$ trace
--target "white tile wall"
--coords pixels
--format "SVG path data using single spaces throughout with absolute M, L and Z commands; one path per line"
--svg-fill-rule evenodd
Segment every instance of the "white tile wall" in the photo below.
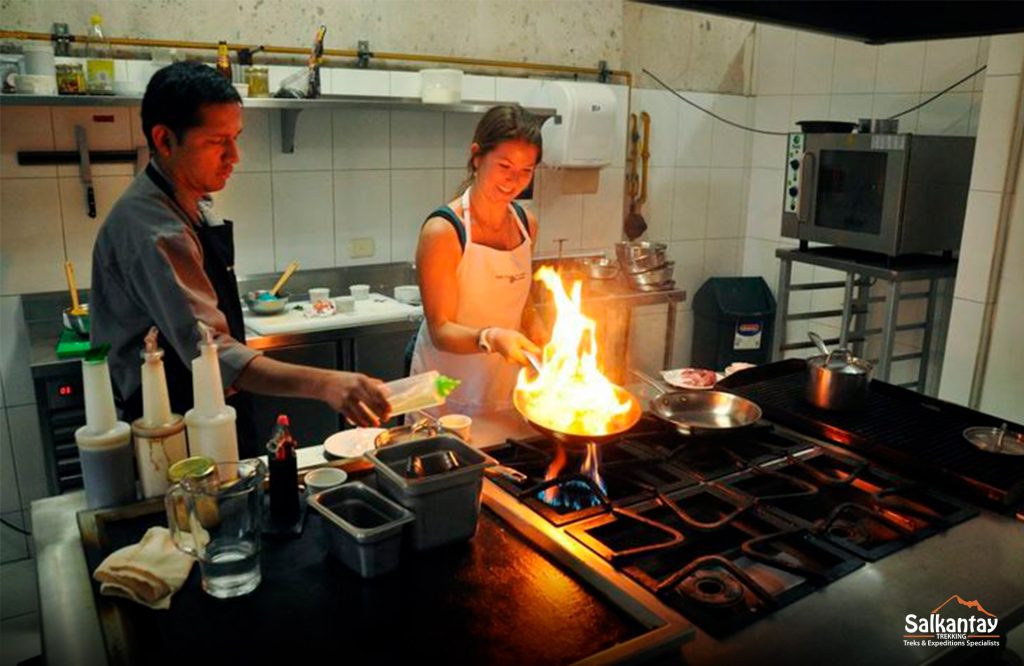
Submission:
M 1015 75 L 1007 75 L 993 76 L 989 75 L 986 80 L 986 86 L 980 114 L 980 130 L 975 149 L 975 155 L 983 158 L 974 160 L 971 179 L 971 188 L 993 192 L 1003 191 L 1006 165 L 1010 149 L 1010 137 L 1013 129 L 1020 79 Z
M 672 240 L 687 240 L 704 239 L 708 222 L 708 204 L 711 172 L 725 171 L 705 168 L 681 167 L 675 169 L 671 235 Z
M 235 272 L 238 277 L 274 271 L 276 266 L 274 252 L 274 225 L 272 195 L 272 174 L 267 172 L 234 173 L 223 190 L 215 195 L 215 212 L 223 218 L 232 220 L 235 246 Z
M 334 267 L 334 199 L 332 171 L 275 172 L 272 179 L 274 244 L 275 250 L 275 270 L 282 270 L 293 260 L 299 261 L 302 269 Z
M 5 406 L 34 405 L 35 398 L 30 367 L 30 349 L 20 296 L 1 296 L 0 301 L 0 364 Z
M 964 136 L 969 135 L 973 93 L 967 92 L 950 92 L 919 109 L 918 113 L 917 132 L 921 134 L 929 134 L 955 136 Z M 931 97 L 934 93 L 921 93 L 920 98 L 922 102 Z
M 693 166 L 706 167 L 711 165 L 712 130 L 716 121 L 706 113 L 684 102 L 676 100 L 677 118 L 676 122 L 677 137 L 675 165 L 689 167 Z M 713 110 L 715 95 L 683 91 L 683 96 L 705 109 Z
M 827 94 L 831 92 L 835 57 L 836 39 L 832 37 L 820 35 L 814 33 L 798 32 L 796 36 L 794 81 L 793 86 L 793 94 Z
M 335 109 L 332 114 L 333 132 L 333 164 L 335 169 L 386 169 L 390 167 L 391 115 L 389 111 L 355 109 Z
M 753 127 L 766 131 L 785 132 L 790 130 L 790 114 L 792 98 L 786 94 L 776 96 L 758 96 L 754 101 Z M 786 137 L 760 134 L 754 134 L 751 140 L 751 154 L 750 165 L 755 168 L 781 168 L 784 162 L 786 150 Z
M 92 260 L 92 248 L 100 226 L 117 200 L 132 181 L 132 176 L 109 176 L 94 178 L 93 183 L 97 214 L 95 218 L 88 217 L 85 188 L 78 177 L 63 177 L 58 180 L 58 184 L 63 225 L 63 244 L 67 249 L 67 259 L 73 262 L 77 284 L 82 288 L 88 288 L 91 284 Z
M 444 118 L 444 166 L 450 168 L 464 168 L 467 163 L 476 126 L 482 117 L 482 114 L 445 113 Z
M 681 309 L 691 309 L 694 296 L 704 280 L 705 248 L 705 240 L 687 240 L 685 241 L 674 241 L 670 243 L 668 253 L 671 260 L 675 262 L 674 277 L 678 288 L 686 291 L 687 297 Z
M 391 116 L 391 168 L 396 169 L 408 169 L 439 168 L 444 166 L 444 115 L 440 113 L 413 111 L 392 111 Z
M 705 279 L 711 277 L 729 277 L 739 275 L 740 271 L 741 239 L 727 239 L 725 240 L 705 240 L 704 273 Z
M 386 170 L 363 170 L 359 171 L 334 171 L 335 208 L 334 213 L 335 237 L 335 257 L 337 265 L 352 265 L 382 263 L 391 261 L 391 240 L 390 225 L 382 222 L 391 220 L 391 173 Z M 374 255 L 369 257 L 352 257 L 353 241 L 360 241 L 371 238 L 374 246 Z
M 976 69 L 980 38 L 966 38 L 965 39 L 935 40 L 926 42 L 924 73 L 922 87 L 923 92 L 938 92 Z M 953 90 L 957 92 L 973 91 L 974 81 L 968 80 Z
M 796 31 L 761 24 L 756 27 L 756 51 L 754 67 L 754 87 L 756 95 L 769 94 L 791 94 L 793 90 L 796 44 Z
M 672 167 L 652 167 L 649 169 L 647 202 L 643 207 L 643 214 L 648 226 L 648 230 L 645 235 L 646 239 L 658 241 L 667 241 L 671 237 L 673 221 L 676 215 L 674 204 L 675 174 L 676 170 Z
M 852 122 L 856 122 L 861 118 L 868 118 L 872 117 L 873 96 L 869 94 L 833 94 L 830 99 L 829 114 L 829 119 Z
M 955 297 L 985 303 L 988 299 L 988 291 L 990 271 L 992 262 L 1001 203 L 1003 195 L 999 193 L 971 190 L 968 197 L 964 226 L 970 232 L 965 232 L 962 239 L 955 291 Z
M 826 119 L 829 115 L 829 110 L 831 101 L 829 95 L 795 95 L 792 99 L 790 114 L 790 124 L 789 131 L 800 131 L 796 123 L 805 120 Z
M 746 236 L 774 242 L 779 236 L 780 232 L 783 196 L 784 170 L 780 168 L 774 169 L 753 168 L 750 174 L 750 193 L 747 201 L 746 224 Z
M 235 165 L 235 172 L 265 172 L 271 170 L 270 129 L 271 119 L 279 122 L 277 114 L 265 109 L 245 109 L 243 113 L 243 130 L 238 141 L 238 147 L 240 155 L 239 163 Z M 141 143 L 145 141 L 144 137 L 135 137 L 136 143 Z
M 61 235 L 61 214 L 57 180 L 53 179 L 0 179 L 0 237 L 4 238 L 0 251 L 0 294 L 10 294 L 61 289 L 64 284 L 63 264 L 65 257 Z
M 582 245 L 586 248 L 603 249 L 608 250 L 610 257 L 613 244 L 622 238 L 622 225 L 624 213 L 624 169 L 611 167 L 600 170 L 598 191 L 595 195 L 582 195 Z
M 750 133 L 726 123 L 717 121 L 713 123 L 712 140 L 712 167 L 746 167 L 749 159 Z M 750 104 L 748 98 L 730 95 L 720 95 L 715 97 L 714 108 L 715 113 L 726 119 L 742 125 L 749 125 Z
M 428 213 L 437 205 L 446 200 L 443 189 L 444 173 L 443 169 L 423 169 L 421 170 L 395 170 L 391 172 L 391 262 L 414 261 L 420 226 Z
M 35 404 L 7 408 L 8 425 L 12 436 L 11 441 L 19 483 L 19 489 L 23 508 L 28 510 L 31 502 L 49 495 L 46 483 L 46 478 L 42 439 Z
M 873 95 L 872 117 L 881 118 L 886 118 L 905 111 L 918 104 L 919 93 L 887 93 Z M 899 117 L 899 132 L 917 132 L 918 109 Z
M 330 74 L 329 80 L 330 94 L 341 95 L 378 96 L 388 96 L 391 92 L 391 77 L 389 71 L 343 68 L 327 69 Z
M 1012 34 L 991 36 L 987 64 L 989 69 L 985 72 L 989 77 L 1007 74 L 1020 74 L 1024 65 L 1024 34 L 1016 33 Z
M 283 153 L 281 149 L 281 128 L 280 111 L 274 111 L 269 115 L 270 133 L 271 168 L 276 172 L 295 171 L 328 170 L 332 169 L 332 122 L 331 111 L 326 109 L 305 109 L 299 114 L 295 131 L 293 153 Z
M 906 42 L 908 43 L 888 44 L 878 47 L 878 61 L 875 80 L 874 92 L 883 93 L 920 92 L 922 83 L 924 69 L 926 42 Z
M 961 404 L 967 404 L 969 398 L 982 324 L 984 317 L 984 304 L 957 298 L 954 300 L 944 356 L 939 398 Z
M 85 128 L 90 150 L 116 150 L 131 149 L 133 145 L 131 111 L 127 108 L 101 108 L 56 107 L 51 109 L 54 138 L 54 149 L 59 150 L 76 150 L 75 128 L 78 124 Z M 93 164 L 91 174 L 95 177 L 106 175 L 133 175 L 133 164 Z M 57 168 L 59 176 L 78 176 L 79 170 L 78 165 L 62 165 Z
M 539 204 L 539 226 L 535 254 L 555 256 L 558 250 L 557 239 L 566 239 L 563 245 L 564 250 L 580 249 L 583 245 L 583 194 L 562 194 L 562 186 L 564 175 L 562 171 L 544 168 L 539 170 L 539 196 L 534 196 Z
M 744 225 L 745 179 L 748 170 L 740 168 L 710 169 L 707 222 L 704 237 L 709 239 L 734 238 L 742 237 Z
M 832 83 L 832 93 L 872 93 L 875 88 L 875 77 L 878 60 L 878 48 L 854 41 L 843 39 L 836 39 L 835 60 Z
M 675 166 L 677 147 L 677 126 L 680 104 L 686 105 L 665 90 L 637 90 L 639 98 L 634 104 L 635 112 L 639 115 L 644 110 L 651 116 L 650 145 L 650 165 L 656 167 Z M 642 123 L 638 123 L 638 131 L 643 135 Z
M 41 107 L 6 107 L 0 107 L 0 178 L 15 178 L 52 177 L 56 176 L 56 166 L 19 166 L 17 162 L 17 151 L 22 150 L 53 150 L 53 133 L 50 118 L 49 109 Z

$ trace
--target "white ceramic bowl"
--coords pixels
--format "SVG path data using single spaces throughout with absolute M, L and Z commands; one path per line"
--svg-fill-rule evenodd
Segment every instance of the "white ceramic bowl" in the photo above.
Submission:
M 305 477 L 305 483 L 307 495 L 312 495 L 317 493 L 340 485 L 347 481 L 348 476 L 345 471 L 337 468 L 327 467 L 313 470 L 307 473 Z

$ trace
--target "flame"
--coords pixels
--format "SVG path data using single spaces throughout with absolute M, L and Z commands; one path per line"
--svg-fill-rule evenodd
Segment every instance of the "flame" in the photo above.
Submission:
M 589 477 L 602 492 L 607 496 L 607 487 L 600 473 L 600 455 L 596 444 L 590 442 L 587 446 L 587 450 L 586 457 L 581 467 L 581 473 Z
M 515 391 L 522 412 L 532 421 L 557 432 L 585 436 L 597 436 L 619 432 L 627 426 L 633 404 L 627 396 L 620 397 L 621 391 L 600 371 L 597 358 L 596 322 L 582 314 L 581 305 L 582 282 L 574 280 L 570 297 L 557 273 L 550 266 L 541 266 L 533 278 L 543 283 L 552 293 L 556 309 L 556 319 L 550 341 L 543 347 L 543 361 L 540 373 L 531 380 L 526 369 L 520 370 Z

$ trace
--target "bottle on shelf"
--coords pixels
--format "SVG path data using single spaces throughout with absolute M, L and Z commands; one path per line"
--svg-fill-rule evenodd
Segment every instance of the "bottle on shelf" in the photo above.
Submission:
M 135 456 L 143 497 L 148 498 L 164 495 L 169 485 L 168 471 L 177 462 L 187 457 L 185 423 L 182 416 L 171 412 L 163 361 L 163 350 L 157 346 L 158 329 L 152 327 L 146 337 L 141 372 L 143 415 L 132 423 L 132 432 L 135 444 Z
M 203 338 L 199 345 L 200 355 L 191 361 L 194 406 L 184 414 L 191 456 L 205 456 L 219 463 L 239 462 L 237 434 L 235 427 L 236 413 L 234 408 L 226 404 L 222 383 L 216 344 L 213 340 L 213 329 L 200 322 L 200 328 Z
M 115 77 L 114 67 L 113 50 L 111 43 L 104 35 L 102 25 L 102 18 L 99 14 L 91 16 L 90 27 L 86 42 L 86 81 L 89 94 L 98 95 L 108 95 L 113 94 L 113 85 Z
M 221 40 L 218 45 L 218 51 L 216 67 L 217 71 L 229 82 L 233 82 L 232 70 L 227 43 L 226 41 Z

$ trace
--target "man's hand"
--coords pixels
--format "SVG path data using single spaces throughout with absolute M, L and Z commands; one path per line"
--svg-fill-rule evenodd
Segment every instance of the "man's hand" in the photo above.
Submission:
M 538 355 L 542 350 L 521 332 L 515 330 L 502 328 L 489 328 L 486 332 L 487 340 L 494 352 L 499 354 L 507 361 L 526 366 L 530 363 L 524 355 L 524 350 Z
M 363 427 L 377 427 L 390 417 L 390 407 L 387 400 L 387 390 L 382 381 L 360 373 L 342 372 L 329 372 L 323 383 L 321 400 L 333 409 L 343 414 L 348 422 Z

